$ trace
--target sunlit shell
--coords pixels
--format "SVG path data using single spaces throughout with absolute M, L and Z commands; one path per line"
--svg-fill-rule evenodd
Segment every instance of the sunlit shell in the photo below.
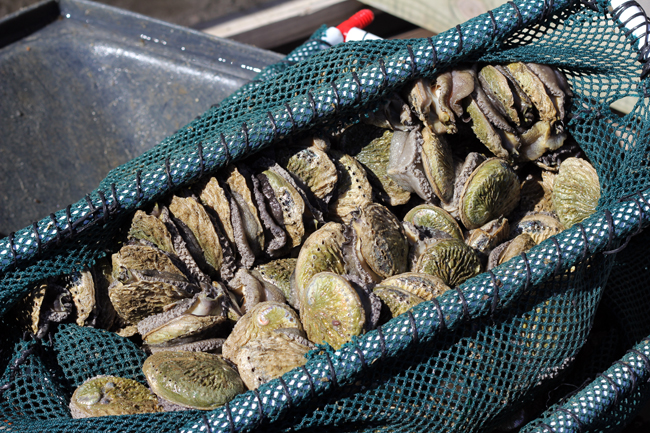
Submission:
M 404 234 L 399 221 L 387 208 L 378 204 L 371 204 L 361 208 L 359 214 L 350 222 L 356 232 L 357 238 L 356 250 L 357 256 L 365 266 L 381 278 L 385 278 L 406 271 L 408 255 L 408 242 Z
M 180 300 L 193 297 L 191 293 L 173 284 L 162 281 L 144 281 L 140 280 L 130 283 L 124 284 L 120 282 L 114 283 L 109 289 L 109 296 L 114 307 L 118 315 L 128 323 L 135 324 L 146 317 L 156 314 L 162 313 L 166 307 L 175 303 Z
M 200 294 L 186 307 L 181 308 L 181 312 L 171 311 L 158 316 L 152 316 L 138 323 L 138 329 L 147 345 L 158 345 L 192 341 L 197 339 L 205 334 L 205 332 L 226 321 L 227 315 L 221 298 L 209 298 L 204 294 Z
M 363 332 L 366 320 L 363 304 L 356 291 L 344 277 L 328 272 L 322 272 L 313 277 L 302 295 L 300 306 L 300 312 L 304 328 L 310 341 L 318 344 L 329 343 L 333 348 L 338 349 L 353 337 L 359 335 Z
M 338 171 L 338 182 L 336 195 L 329 205 L 330 218 L 348 223 L 351 218 L 350 214 L 359 207 L 372 202 L 372 188 L 368 179 L 365 171 L 358 161 L 353 157 L 349 155 L 335 152 L 331 152 Z
M 507 78 L 495 67 L 491 65 L 487 65 L 479 71 L 478 77 L 483 89 L 486 93 L 497 110 L 515 125 L 520 126 L 521 122 L 515 106 L 515 97 L 509 85 Z
M 295 270 L 297 262 L 297 258 L 285 258 L 283 259 L 279 259 L 257 266 L 252 274 L 259 278 L 260 277 L 265 281 L 277 287 L 284 295 L 287 300 L 291 297 L 291 275 Z
M 512 227 L 511 236 L 515 236 L 524 233 L 528 233 L 534 240 L 537 245 L 550 237 L 563 231 L 565 227 L 558 219 L 551 215 L 542 213 L 532 213 L 524 217 Z
M 491 252 L 488 261 L 487 269 L 491 269 L 524 252 L 536 245 L 534 239 L 527 233 L 521 233 L 511 240 L 500 245 Z
M 410 193 L 399 186 L 387 173 L 390 154 L 390 146 L 394 131 L 386 130 L 369 125 L 357 124 L 345 130 L 340 141 L 340 148 L 346 153 L 355 157 L 358 162 L 366 169 L 366 173 L 370 182 L 376 189 L 382 201 L 393 206 L 405 204 L 410 199 Z
M 564 133 L 555 133 L 549 121 L 539 121 L 532 125 L 531 128 L 520 135 L 521 142 L 521 146 L 519 150 L 520 158 L 525 161 L 530 161 L 538 159 L 548 151 L 554 151 L 558 149 L 563 145 L 567 135 Z
M 252 340 L 263 336 L 272 332 L 277 329 L 286 328 L 295 328 L 300 331 L 303 331 L 303 326 L 298 316 L 288 305 L 275 302 L 262 302 L 255 306 L 238 321 L 224 344 L 222 350 L 223 356 L 228 359 L 235 361 L 237 352 L 243 345 Z
M 510 233 L 510 228 L 508 220 L 504 216 L 489 222 L 481 227 L 471 231 L 467 240 L 466 243 L 478 253 L 487 256 L 492 249 L 507 239 Z
M 537 75 L 532 72 L 524 63 L 517 62 L 506 65 L 506 67 L 514 79 L 528 96 L 538 111 L 539 115 L 541 121 L 548 121 L 553 125 L 556 121 L 560 120 L 558 112 L 551 98 L 547 93 L 544 85 Z
M 158 398 L 145 386 L 135 380 L 112 376 L 98 376 L 86 381 L 75 390 L 71 398 L 70 407 L 72 418 L 82 418 L 115 415 L 126 415 L 157 412 L 163 411 L 158 402 Z
M 117 253 L 112 255 L 112 267 L 113 271 L 112 276 L 114 280 L 121 281 L 129 280 L 128 270 L 154 270 L 171 274 L 175 274 L 181 277 L 185 277 L 178 267 L 172 261 L 169 256 L 165 255 L 162 251 L 152 247 L 137 245 L 125 245 Z
M 156 216 L 146 214 L 144 211 L 139 210 L 134 214 L 128 234 L 129 239 L 137 239 L 149 242 L 161 250 L 172 254 L 176 254 L 171 236 L 164 223 Z
M 324 151 L 313 146 L 298 150 L 285 161 L 281 162 L 285 169 L 300 179 L 311 191 L 317 198 L 324 199 L 331 195 L 335 188 L 338 180 L 338 176 L 336 167 L 329 157 Z
M 409 211 L 404 218 L 404 221 L 407 221 L 417 226 L 442 231 L 447 233 L 454 238 L 462 240 L 463 238 L 462 230 L 456 221 L 448 212 L 441 208 L 430 204 L 424 204 L 422 205 L 416 206 Z
M 428 246 L 418 259 L 413 272 L 425 273 L 437 276 L 446 284 L 451 287 L 455 287 L 473 276 L 478 275 L 481 271 L 481 264 L 478 257 L 473 250 L 462 241 L 454 239 L 446 239 L 435 242 Z
M 216 178 L 212 177 L 205 184 L 200 191 L 199 197 L 203 205 L 208 208 L 213 210 L 217 215 L 222 226 L 225 234 L 231 244 L 235 246 L 235 237 L 233 227 L 231 221 L 231 211 L 230 202 L 224 190 L 221 186 Z
M 231 209 L 233 202 L 237 206 L 239 215 L 241 219 L 242 228 L 248 244 L 254 255 L 259 255 L 265 246 L 263 228 L 259 218 L 258 212 L 252 192 L 247 180 L 238 167 L 231 166 L 226 171 L 227 177 L 226 182 L 229 186 L 233 201 L 231 201 Z M 233 231 L 237 230 L 233 219 Z
M 522 233 L 513 239 L 500 257 L 498 264 L 501 264 L 514 257 L 519 255 L 524 252 L 536 245 L 534 239 L 527 233 Z
M 459 206 L 459 212 L 462 223 L 469 229 L 475 229 L 492 220 L 508 214 L 517 206 L 520 196 L 520 182 L 514 170 L 504 161 L 493 157 L 481 164 L 472 174 L 466 183 L 461 194 Z
M 495 65 L 494 67 L 504 76 L 506 77 L 513 92 L 514 102 L 514 106 L 520 118 L 521 126 L 525 127 L 533 121 L 535 117 L 535 109 L 531 100 L 521 87 L 507 68 L 501 65 Z
M 275 197 L 279 204 L 282 211 L 283 218 L 282 219 L 283 226 L 289 235 L 291 242 L 291 247 L 299 246 L 302 242 L 305 234 L 305 227 L 303 221 L 303 215 L 305 211 L 305 203 L 297 190 L 280 176 L 271 170 L 267 170 L 263 172 L 274 192 Z
M 500 158 L 509 158 L 510 155 L 502 140 L 502 137 L 498 130 L 490 121 L 480 108 L 476 100 L 471 99 L 466 109 L 472 120 L 471 127 L 478 139 L 496 156 Z
M 345 266 L 342 248 L 343 243 L 347 241 L 344 233 L 345 227 L 341 224 L 331 222 L 326 224 L 307 238 L 302 247 L 298 256 L 292 284 L 295 286 L 292 290 L 292 294 L 291 298 L 292 305 L 300 302 L 300 298 L 297 294 L 302 293 L 314 275 L 323 272 L 332 272 L 341 275 L 345 273 Z
M 95 308 L 96 304 L 95 295 L 95 285 L 91 271 L 87 269 L 71 275 L 67 287 L 72 297 L 72 300 L 75 305 L 77 313 L 76 323 L 80 326 L 84 326 L 88 318 Z
M 304 365 L 307 360 L 304 355 L 311 349 L 308 345 L 301 343 L 299 338 L 292 338 L 285 333 L 275 332 L 260 338 L 251 340 L 238 350 L 235 361 L 240 375 L 243 381 L 249 389 L 256 389 L 262 384 L 281 376 L 296 367 Z M 305 338 L 301 339 L 306 342 Z
M 408 291 L 397 287 L 382 284 L 376 286 L 373 291 L 389 309 L 392 317 L 396 317 L 406 312 L 416 305 L 425 301 L 425 300 Z
M 396 287 L 406 291 L 424 300 L 431 300 L 439 296 L 451 288 L 446 284 L 438 276 L 425 273 L 407 272 L 390 277 L 382 281 L 381 285 Z
M 220 270 L 224 261 L 223 249 L 220 242 L 216 229 L 204 208 L 194 199 L 190 197 L 185 198 L 174 196 L 169 206 L 170 211 L 176 219 L 184 224 L 192 233 L 200 248 L 200 252 L 193 255 L 200 263 L 204 262 L 208 265 L 211 272 L 216 273 Z M 202 257 L 196 257 L 201 253 Z
M 455 176 L 451 150 L 445 138 L 436 134 L 427 127 L 422 130 L 423 141 L 422 148 L 422 163 L 425 173 L 434 193 L 442 202 L 447 203 L 451 202 L 453 198 Z
M 567 229 L 573 225 L 582 221 L 589 216 L 594 213 L 600 198 L 600 185 L 598 175 L 593 166 L 583 159 L 577 158 L 568 158 L 560 165 L 560 169 L 554 184 L 552 198 L 555 210 L 560 220 Z
M 245 387 L 236 371 L 231 367 L 218 355 L 200 352 L 165 352 L 156 353 L 147 358 L 143 366 L 143 371 L 149 385 L 156 395 L 172 403 L 183 407 L 204 410 L 212 410 L 230 401 L 237 395 L 245 391 Z
M 240 267 L 233 279 L 227 283 L 238 301 L 242 311 L 245 313 L 252 309 L 254 306 L 261 302 L 270 301 L 282 303 L 286 302 L 285 295 L 275 286 L 271 284 L 266 284 L 258 279 L 254 273 Z

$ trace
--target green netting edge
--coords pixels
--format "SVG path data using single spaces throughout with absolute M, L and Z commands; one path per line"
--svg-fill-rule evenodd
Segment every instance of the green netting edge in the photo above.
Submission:
M 631 349 L 619 360 L 580 391 L 561 404 L 552 407 L 536 420 L 530 423 L 522 429 L 522 433 L 584 433 L 596 431 L 612 431 L 625 427 L 621 418 L 630 417 L 639 409 L 640 404 L 646 401 L 650 390 L 650 336 Z M 606 415 L 612 415 L 615 421 L 610 424 L 604 419 Z

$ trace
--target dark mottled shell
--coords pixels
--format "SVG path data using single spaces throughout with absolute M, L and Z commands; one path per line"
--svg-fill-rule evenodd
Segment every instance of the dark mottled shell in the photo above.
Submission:
M 391 313 L 391 317 L 396 317 L 406 312 L 416 305 L 425 301 L 425 300 L 406 290 L 396 287 L 382 284 L 376 286 L 373 291 L 389 309 Z

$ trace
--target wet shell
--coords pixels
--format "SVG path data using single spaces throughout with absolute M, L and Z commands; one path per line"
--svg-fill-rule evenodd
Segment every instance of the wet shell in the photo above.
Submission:
M 554 206 L 560 220 L 565 227 L 569 228 L 573 225 L 582 221 L 595 212 L 600 196 L 600 187 L 598 175 L 593 166 L 583 159 L 575 158 L 567 158 L 560 166 L 559 172 L 555 180 L 552 198 Z
M 212 177 L 206 183 L 200 191 L 199 197 L 204 206 L 212 210 L 216 213 L 221 224 L 224 232 L 228 240 L 232 245 L 236 245 L 234 231 L 231 221 L 231 213 L 230 202 L 224 190 L 221 186 L 216 178 Z
M 226 340 L 222 349 L 223 356 L 228 359 L 235 361 L 238 349 L 252 340 L 271 333 L 277 329 L 288 328 L 294 328 L 299 331 L 303 331 L 303 326 L 298 316 L 288 305 L 275 302 L 263 302 L 256 305 L 239 320 Z
M 424 273 L 408 272 L 393 276 L 382 281 L 381 286 L 387 286 L 396 287 L 406 291 L 424 300 L 431 300 L 439 296 L 451 288 L 438 277 Z
M 112 255 L 112 276 L 114 280 L 121 281 L 125 281 L 129 279 L 129 270 L 154 270 L 171 274 L 175 274 L 183 278 L 185 277 L 178 267 L 174 264 L 170 258 L 159 250 L 153 247 L 137 245 L 125 245 L 120 249 L 118 253 Z
M 192 232 L 200 248 L 202 256 L 201 260 L 195 256 L 199 263 L 204 262 L 208 265 L 211 273 L 217 273 L 221 268 L 224 261 L 223 249 L 220 242 L 217 232 L 209 216 L 203 207 L 194 199 L 190 197 L 185 198 L 174 196 L 169 206 L 170 211 L 176 219 L 182 222 Z
M 453 198 L 455 175 L 451 149 L 443 136 L 438 136 L 426 126 L 422 131 L 423 140 L 422 149 L 422 163 L 425 174 L 432 188 L 434 193 L 442 202 L 447 203 L 451 202 Z
M 477 256 L 472 249 L 463 242 L 455 239 L 448 239 L 435 242 L 428 246 L 418 259 L 413 272 L 425 273 L 437 276 L 446 284 L 452 288 L 462 283 L 466 280 L 477 275 L 481 272 L 481 264 Z
M 87 269 L 71 276 L 71 281 L 67 286 L 68 290 L 69 290 L 76 308 L 77 314 L 76 324 L 83 327 L 95 307 L 95 285 L 91 271 Z
M 404 221 L 407 221 L 419 227 L 427 228 L 442 231 L 457 239 L 462 240 L 463 238 L 462 230 L 456 221 L 448 212 L 441 208 L 430 204 L 424 204 L 415 207 L 408 212 L 404 218 Z
M 521 142 L 521 146 L 519 150 L 520 158 L 524 161 L 532 161 L 538 159 L 548 151 L 554 151 L 558 149 L 563 145 L 566 138 L 566 133 L 561 133 L 557 134 L 553 132 L 553 129 L 549 121 L 537 121 L 531 128 L 520 135 Z
M 292 338 L 284 333 L 275 332 L 267 336 L 250 341 L 238 350 L 235 361 L 241 378 L 249 389 L 256 389 L 262 384 L 281 376 L 296 367 L 304 365 L 307 360 L 304 355 L 311 349 L 308 345 L 301 343 L 299 338 Z
M 147 215 L 144 211 L 138 210 L 134 215 L 128 235 L 129 239 L 137 239 L 149 242 L 161 250 L 171 254 L 176 254 L 171 235 L 162 221 L 154 215 Z
M 201 352 L 158 352 L 148 357 L 143 366 L 143 371 L 151 389 L 160 397 L 177 405 L 184 407 L 203 410 L 211 410 L 228 402 L 245 390 L 244 385 L 236 371 L 225 362 L 220 356 Z
M 173 284 L 161 281 L 138 281 L 126 284 L 118 282 L 112 285 L 109 289 L 109 296 L 114 307 L 118 315 L 128 323 L 135 324 L 146 317 L 161 313 L 165 310 L 166 307 L 180 300 L 192 297 L 192 294 L 184 290 Z
M 292 291 L 291 301 L 292 305 L 300 302 L 300 295 L 313 277 L 320 272 L 332 272 L 341 275 L 346 272 L 342 246 L 346 239 L 344 234 L 345 227 L 341 224 L 331 222 L 325 225 L 308 237 L 300 251 L 298 256 L 294 275 L 292 278 L 294 287 Z
M 354 156 L 365 169 L 370 183 L 375 187 L 384 203 L 395 206 L 407 203 L 411 194 L 399 186 L 387 173 L 390 154 L 390 146 L 394 131 L 386 130 L 368 125 L 359 124 L 346 129 L 341 139 L 340 148 L 348 154 Z
M 511 231 L 511 236 L 515 236 L 523 233 L 527 233 L 532 237 L 536 244 L 538 244 L 550 237 L 563 231 L 565 228 L 559 220 L 550 215 L 542 213 L 534 213 L 525 216 L 515 225 L 513 227 Z
M 509 243 L 507 247 L 500 256 L 498 263 L 499 265 L 505 262 L 514 257 L 519 255 L 524 252 L 536 245 L 534 239 L 527 233 L 522 233 L 516 237 Z
M 469 229 L 475 229 L 494 219 L 508 214 L 517 206 L 520 196 L 520 182 L 514 170 L 504 161 L 493 157 L 481 164 L 472 174 L 466 183 L 461 194 L 459 206 L 459 212 L 462 223 Z
M 514 79 L 528 96 L 536 108 L 539 114 L 540 120 L 550 122 L 552 126 L 559 118 L 558 112 L 555 107 L 553 101 L 547 93 L 544 85 L 537 75 L 530 70 L 524 63 L 517 62 L 506 65 L 506 67 Z
M 363 266 L 368 268 L 382 279 L 406 271 L 408 258 L 408 242 L 399 221 L 388 209 L 378 204 L 371 204 L 361 208 L 360 213 L 353 219 L 351 224 L 355 231 L 357 236 L 356 253 Z
M 520 127 L 521 123 L 515 105 L 515 98 L 506 77 L 495 67 L 491 65 L 487 65 L 480 70 L 478 77 L 482 87 L 497 110 L 514 124 Z
M 311 191 L 314 195 L 320 199 L 325 199 L 332 194 L 336 186 L 338 179 L 337 170 L 335 165 L 324 151 L 313 146 L 296 151 L 283 165 L 285 169 L 300 179 Z
M 377 286 L 373 289 L 373 293 L 378 296 L 381 300 L 389 309 L 391 313 L 391 317 L 396 317 L 406 312 L 416 305 L 425 301 L 425 300 L 408 291 L 397 287 L 382 284 Z
M 372 188 L 368 179 L 365 171 L 359 162 L 353 157 L 349 155 L 336 152 L 332 152 L 338 172 L 337 196 L 330 203 L 329 208 L 330 218 L 348 223 L 351 218 L 350 214 L 359 207 L 372 202 Z
M 495 247 L 506 240 L 510 233 L 510 228 L 508 220 L 501 216 L 499 219 L 493 220 L 481 227 L 471 231 L 466 243 L 478 253 L 487 255 Z
M 227 177 L 226 182 L 229 186 L 233 201 L 231 201 L 231 209 L 233 204 L 237 206 L 239 216 L 241 219 L 241 226 L 247 242 L 253 254 L 256 256 L 262 252 L 265 244 L 264 239 L 263 227 L 259 219 L 258 211 L 252 193 L 247 180 L 238 167 L 231 166 L 227 172 Z M 233 228 L 236 233 L 237 230 L 233 221 Z
M 185 342 L 203 335 L 205 332 L 226 321 L 227 314 L 224 310 L 221 299 L 208 298 L 205 294 L 200 294 L 196 298 L 188 307 L 183 307 L 183 312 L 165 321 L 158 326 L 143 332 L 143 322 L 146 322 L 156 317 L 148 318 L 138 324 L 138 328 L 143 337 L 143 341 L 149 345 L 172 344 L 178 342 Z
M 327 343 L 337 350 L 354 336 L 359 335 L 363 332 L 366 320 L 363 303 L 356 291 L 344 277 L 328 272 L 322 272 L 313 277 L 303 293 L 300 304 L 300 312 L 305 330 L 310 341 L 318 344 Z
M 299 246 L 302 242 L 305 234 L 305 227 L 303 221 L 303 215 L 305 211 L 305 203 L 297 190 L 280 176 L 271 170 L 262 172 L 267 178 L 282 211 L 282 224 L 289 235 L 291 242 L 290 246 L 293 247 Z
M 86 381 L 74 391 L 70 404 L 70 410 L 73 418 L 82 418 L 115 415 L 125 415 L 158 412 L 162 411 L 157 398 L 147 387 L 134 380 L 112 376 L 98 376 Z
M 291 276 L 295 269 L 297 262 L 297 258 L 286 258 L 284 259 L 278 259 L 258 266 L 254 269 L 253 274 L 260 279 L 275 286 L 282 292 L 286 299 L 289 299 L 291 295 Z

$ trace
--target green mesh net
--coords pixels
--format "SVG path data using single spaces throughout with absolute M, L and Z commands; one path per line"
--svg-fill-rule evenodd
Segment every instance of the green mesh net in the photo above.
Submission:
M 630 341 L 649 333 L 637 307 L 648 301 L 634 288 L 639 280 L 611 253 L 647 224 L 650 216 L 647 129 L 650 125 L 643 62 L 638 62 L 639 38 L 621 26 L 619 9 L 611 11 L 608 2 L 539 1 L 514 1 L 433 38 L 341 44 L 327 49 L 318 39 L 322 29 L 306 45 L 293 52 L 285 62 L 263 70 L 259 78 L 172 135 L 150 151 L 112 171 L 96 190 L 80 201 L 0 241 L 0 315 L 4 315 L 38 281 L 84 268 L 110 253 L 121 229 L 135 210 L 259 150 L 308 129 L 352 124 L 389 94 L 417 77 L 430 77 L 461 62 L 508 62 L 516 60 L 549 64 L 565 73 L 575 94 L 566 127 L 596 167 L 601 183 L 601 198 L 597 214 L 494 269 L 354 340 L 339 350 L 314 351 L 306 365 L 239 397 L 212 412 L 191 411 L 73 420 L 66 405 L 75 385 L 99 373 L 122 375 L 141 381 L 142 351 L 115 335 L 68 325 L 58 327 L 50 341 L 24 341 L 6 326 L 1 375 L 0 427 L 6 431 L 101 432 L 219 431 L 414 431 L 487 432 L 498 428 L 515 414 L 553 388 L 571 372 L 585 378 L 620 355 L 617 345 L 603 351 L 602 361 L 581 370 L 578 365 L 604 295 L 620 320 L 618 328 Z M 563 407 L 573 400 L 565 398 L 549 409 L 553 420 L 538 419 L 529 428 L 572 424 L 622 426 L 647 395 L 646 388 L 628 380 L 629 370 L 616 363 L 602 377 L 613 374 L 620 388 L 612 394 L 608 378 L 592 383 L 598 396 L 618 396 L 617 403 L 591 406 L 575 419 Z M 631 113 L 620 118 L 609 106 L 624 96 L 640 97 Z M 610 274 L 622 271 L 629 279 L 628 292 L 605 289 Z M 634 351 L 626 361 L 640 378 L 650 374 L 650 366 Z M 648 357 L 647 347 L 634 349 Z M 638 326 L 634 334 L 628 333 L 628 326 Z M 636 4 L 625 1 L 623 9 Z

